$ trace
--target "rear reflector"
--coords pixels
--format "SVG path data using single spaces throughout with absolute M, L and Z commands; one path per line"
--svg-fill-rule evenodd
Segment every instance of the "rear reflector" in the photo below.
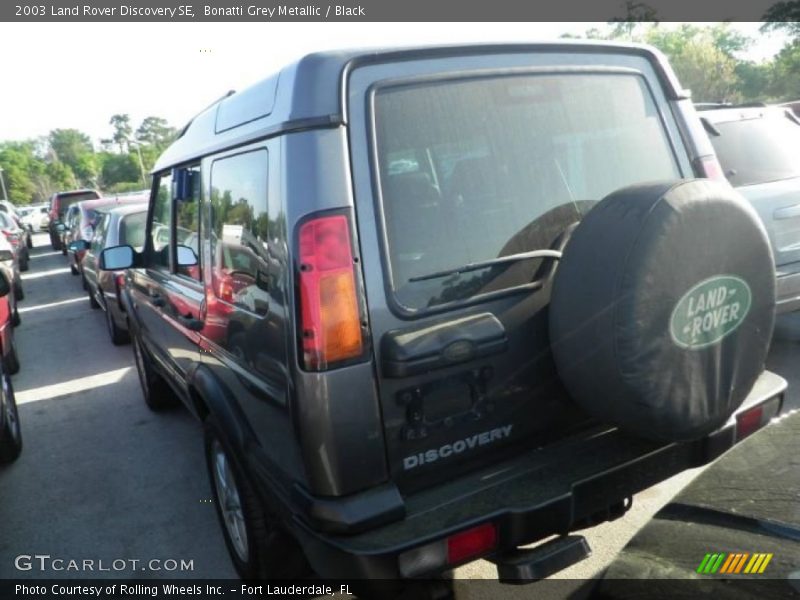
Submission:
M 451 536 L 447 540 L 447 560 L 448 564 L 453 565 L 460 563 L 471 558 L 477 557 L 495 548 L 497 543 L 497 536 L 496 527 L 491 523 L 487 523 L 482 525 Z
M 496 548 L 498 543 L 496 526 L 492 523 L 487 523 L 473 528 L 416 548 L 403 553 L 399 557 L 398 562 L 399 570 L 404 577 L 416 577 L 462 563 L 471 559 L 475 559 L 490 552 Z
M 776 416 L 780 409 L 781 401 L 779 397 L 776 397 L 736 415 L 736 437 L 737 441 L 741 440 L 755 432 L 770 422 L 770 420 Z
M 364 348 L 361 325 L 359 295 L 353 258 L 352 243 L 348 218 L 344 214 L 315 218 L 304 223 L 299 229 L 299 296 L 301 319 L 301 341 L 304 367 L 308 370 L 324 370 L 339 362 L 362 356 Z

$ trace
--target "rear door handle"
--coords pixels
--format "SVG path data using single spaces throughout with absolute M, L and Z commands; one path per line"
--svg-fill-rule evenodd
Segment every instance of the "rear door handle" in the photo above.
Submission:
M 204 322 L 202 320 L 194 318 L 193 316 L 189 315 L 188 316 L 178 315 L 177 320 L 185 327 L 193 331 L 198 331 L 202 330 L 204 326 Z

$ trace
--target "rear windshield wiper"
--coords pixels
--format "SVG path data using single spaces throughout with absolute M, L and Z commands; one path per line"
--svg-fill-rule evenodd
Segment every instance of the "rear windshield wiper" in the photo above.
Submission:
M 460 267 L 439 271 L 429 274 L 410 278 L 408 282 L 416 282 L 445 277 L 449 275 L 464 273 L 502 264 L 537 258 L 545 258 L 560 259 L 562 255 L 561 251 L 553 250 L 536 250 L 527 252 L 504 256 L 484 261 L 470 263 Z

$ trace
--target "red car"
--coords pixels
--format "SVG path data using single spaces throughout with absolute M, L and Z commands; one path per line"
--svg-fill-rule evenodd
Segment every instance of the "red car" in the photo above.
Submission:
M 50 201 L 50 209 L 49 213 L 50 221 L 49 228 L 51 243 L 53 250 L 61 250 L 62 246 L 61 240 L 57 226 L 61 225 L 67 210 L 73 204 L 80 201 L 90 199 L 96 199 L 101 197 L 98 191 L 90 189 L 59 192 L 52 195 Z
M 0 269 L 0 361 L 4 372 L 11 374 L 17 373 L 20 368 L 14 337 L 14 329 L 16 312 L 13 299 L 12 284 L 5 270 Z M 12 258 L 11 250 L 0 249 L 0 261 L 6 261 Z

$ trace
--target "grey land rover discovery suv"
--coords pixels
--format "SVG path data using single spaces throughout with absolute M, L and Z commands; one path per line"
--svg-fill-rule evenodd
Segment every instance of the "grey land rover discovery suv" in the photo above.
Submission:
M 203 424 L 210 479 L 231 558 L 243 578 L 286 578 L 314 572 L 322 577 L 385 580 L 432 577 L 480 557 L 494 561 L 502 581 L 535 580 L 586 556 L 586 542 L 569 531 L 623 515 L 633 494 L 688 468 L 709 462 L 778 413 L 786 382 L 763 368 L 774 321 L 775 287 L 769 242 L 755 212 L 726 184 L 706 177 L 721 170 L 693 106 L 660 53 L 639 45 L 561 43 L 420 48 L 313 54 L 239 93 L 228 95 L 195 117 L 155 166 L 144 250 L 119 245 L 102 251 L 99 268 L 127 270 L 122 296 L 145 400 L 156 411 L 179 399 Z M 530 551 L 518 548 L 555 534 L 559 537 Z

